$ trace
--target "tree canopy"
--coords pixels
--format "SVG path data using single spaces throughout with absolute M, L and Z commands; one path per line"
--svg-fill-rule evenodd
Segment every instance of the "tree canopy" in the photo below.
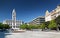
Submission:
M 57 24 L 55 20 L 51 20 L 49 26 L 48 27 L 49 29 L 56 28 L 57 28 Z
M 56 23 L 60 25 L 60 15 L 55 19 L 56 21 Z
M 7 24 L 4 24 L 0 23 L 0 27 L 1 31 L 3 29 L 9 29 L 11 27 Z

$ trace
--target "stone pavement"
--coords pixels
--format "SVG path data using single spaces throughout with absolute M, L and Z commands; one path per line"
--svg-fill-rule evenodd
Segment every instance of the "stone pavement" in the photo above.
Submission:
M 60 38 L 60 32 L 48 32 L 36 31 L 25 31 L 27 32 L 17 33 L 3 33 L 6 35 L 2 38 Z M 4 36 L 2 35 L 4 34 L 1 35 L 0 33 L 0 37 Z

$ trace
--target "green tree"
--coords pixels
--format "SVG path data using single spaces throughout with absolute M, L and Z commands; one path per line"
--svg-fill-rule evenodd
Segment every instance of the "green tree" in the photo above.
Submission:
M 28 25 L 27 29 L 30 30 L 31 30 L 35 27 L 32 25 Z
M 38 25 L 28 24 L 30 25 L 25 24 L 21 24 L 23 25 L 20 25 L 20 29 L 28 29 L 26 30 L 38 29 Z
M 6 29 L 10 29 L 10 26 L 7 24 L 3 24 L 5 30 Z
M 46 21 L 48 22 L 44 22 L 46 28 L 48 29 L 48 24 L 49 26 L 50 21 Z
M 45 28 L 45 23 L 42 23 L 40 27 L 42 30 L 42 32 Z
M 57 27 L 56 21 L 55 20 L 51 20 L 49 25 L 48 28 L 51 29 L 56 29 Z
M 2 30 L 4 27 L 2 23 L 0 23 L 0 29 Z
M 22 24 L 21 26 L 20 24 L 20 29 L 27 29 L 28 25 L 26 24 Z
M 59 28 L 60 26 L 60 16 L 59 16 L 55 19 L 58 26 Z
M 56 16 L 56 20 L 55 18 L 59 31 L 60 29 L 60 14 L 57 18 Z
M 28 29 L 31 29 L 29 30 L 34 29 L 38 29 L 38 25 L 30 25 L 32 24 L 28 25 Z
M 40 29 L 40 25 L 38 25 L 37 28 Z
M 0 29 L 2 30 L 6 29 L 5 30 L 10 28 L 11 27 L 7 24 L 4 24 L 0 23 Z

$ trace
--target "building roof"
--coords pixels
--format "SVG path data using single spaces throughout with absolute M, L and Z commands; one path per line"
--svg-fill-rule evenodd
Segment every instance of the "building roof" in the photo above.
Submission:
M 50 14 L 48 10 L 47 9 L 46 12 L 45 16 L 51 15 Z
M 58 5 L 57 8 L 56 8 L 50 12 L 47 10 L 46 11 L 45 17 L 46 15 L 46 17 L 50 15 L 53 15 L 59 12 L 60 11 L 59 8 L 60 10 L 60 5 Z

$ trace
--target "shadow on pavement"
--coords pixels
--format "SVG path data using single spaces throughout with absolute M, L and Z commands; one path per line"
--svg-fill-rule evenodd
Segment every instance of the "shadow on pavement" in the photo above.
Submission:
M 6 31 L 1 32 L 0 30 L 0 38 L 4 38 L 8 35 L 12 35 L 10 34 L 5 34 L 10 32 Z

